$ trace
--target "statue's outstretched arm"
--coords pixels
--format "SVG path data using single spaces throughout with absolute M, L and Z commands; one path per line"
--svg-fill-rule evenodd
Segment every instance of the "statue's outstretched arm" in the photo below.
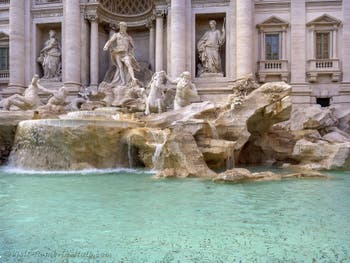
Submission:
M 116 33 L 114 33 L 111 38 L 107 41 L 103 49 L 105 51 L 107 51 L 109 48 L 112 42 L 115 41 L 117 37 Z

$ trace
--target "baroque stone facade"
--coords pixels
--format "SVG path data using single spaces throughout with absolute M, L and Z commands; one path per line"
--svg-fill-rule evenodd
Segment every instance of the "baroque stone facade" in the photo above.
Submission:
M 122 0 L 43 0 L 13 1 L 5 0 L 0 2 L 0 92 L 4 98 L 16 92 L 22 92 L 34 74 L 45 77 L 44 69 L 37 60 L 50 32 L 54 31 L 61 50 L 61 70 L 62 83 L 72 92 L 77 92 L 83 87 L 95 87 L 102 82 L 110 66 L 109 52 L 103 52 L 104 43 L 117 31 L 119 22 L 126 21 L 128 28 L 128 33 L 134 40 L 136 60 L 153 71 L 166 71 L 170 78 L 178 77 L 184 70 L 189 72 L 202 100 L 209 100 L 220 103 L 227 100 L 235 80 L 252 73 L 259 82 L 278 81 L 285 81 L 291 84 L 294 104 L 323 104 L 350 103 L 350 1 L 334 0 L 191 0 L 150 0 L 144 1 Z M 218 32 L 225 28 L 225 35 L 214 48 L 211 57 L 219 58 L 217 74 L 200 74 L 199 69 L 208 54 L 204 53 L 205 45 L 198 49 L 198 43 L 209 29 L 208 25 L 210 20 L 215 20 Z M 60 85 L 45 81 L 46 88 L 57 89 Z

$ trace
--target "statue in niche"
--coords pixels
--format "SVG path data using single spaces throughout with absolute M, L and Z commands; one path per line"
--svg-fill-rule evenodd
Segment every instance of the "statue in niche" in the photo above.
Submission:
M 44 47 L 40 52 L 40 55 L 37 61 L 41 64 L 44 72 L 43 80 L 44 79 L 56 81 L 60 81 L 61 79 L 61 49 L 60 44 L 56 37 L 56 31 L 50 29 L 49 34 L 49 39 L 45 42 Z
M 222 71 L 220 52 L 220 47 L 224 44 L 225 40 L 225 19 L 224 21 L 222 31 L 216 29 L 216 20 L 210 20 L 209 23 L 210 28 L 201 38 L 198 42 L 197 45 L 199 56 L 201 62 L 198 66 L 198 75 L 203 76 L 207 75 L 208 76 L 215 74 L 223 76 Z
M 2 103 L 3 107 L 7 110 L 10 110 L 11 106 L 15 106 L 22 110 L 34 110 L 41 106 L 42 104 L 40 100 L 39 94 L 38 94 L 40 89 L 43 93 L 54 94 L 54 91 L 45 88 L 39 84 L 39 77 L 38 75 L 34 75 L 32 79 L 31 84 L 25 90 L 23 95 L 15 94 L 3 100 Z
M 191 73 L 187 71 L 185 71 L 175 81 L 170 81 L 172 80 L 168 79 L 169 82 L 177 85 L 176 88 L 176 92 L 174 102 L 174 110 L 176 110 L 191 104 L 192 100 L 199 100 L 199 98 L 197 90 L 195 86 L 192 82 Z
M 125 86 L 130 83 L 136 84 L 138 80 L 135 77 L 134 71 L 140 71 L 140 66 L 136 60 L 134 54 L 134 46 L 133 39 L 126 32 L 127 28 L 127 24 L 124 22 L 120 22 L 119 25 L 120 29 L 118 33 L 114 33 L 110 39 L 106 43 L 103 50 L 106 51 L 110 49 L 112 63 L 115 65 L 116 69 L 112 82 L 109 84 L 116 86 Z

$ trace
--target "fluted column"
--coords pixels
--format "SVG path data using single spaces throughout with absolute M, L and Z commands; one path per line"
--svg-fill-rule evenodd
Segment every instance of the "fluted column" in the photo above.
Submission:
M 306 11 L 305 0 L 292 0 L 291 3 L 291 81 L 293 84 L 300 83 L 305 83 L 306 65 L 306 49 L 305 51 L 306 43 L 305 27 L 306 21 Z
M 344 0 L 346 1 L 342 1 L 343 9 L 343 55 L 342 59 L 343 65 L 343 82 L 350 82 L 350 1 Z
M 186 40 L 186 0 L 171 0 L 171 58 L 170 56 L 171 64 L 171 76 L 175 77 L 179 76 L 182 72 L 186 70 Z
M 15 92 L 19 92 L 26 86 L 25 79 L 25 16 L 25 1 L 14 0 L 10 1 L 9 18 L 9 32 L 10 36 L 9 45 L 9 64 L 10 72 L 9 87 L 11 91 Z
M 237 53 L 236 57 L 237 71 L 237 79 L 245 75 L 253 72 L 254 56 L 254 52 L 251 50 L 254 50 L 253 32 L 254 28 L 253 21 L 253 0 L 237 0 L 236 5 L 236 41 L 237 45 L 236 47 Z
M 64 40 L 63 51 L 65 54 L 63 64 L 64 73 L 63 76 L 64 86 L 73 88 L 71 90 L 79 90 L 81 83 L 80 77 L 81 71 L 81 31 L 80 0 L 63 0 L 63 11 L 65 20 L 63 24 L 64 28 Z
M 164 23 L 163 18 L 165 13 L 164 10 L 157 10 L 156 13 L 156 62 L 155 71 L 157 72 L 163 70 L 163 53 L 163 36 L 164 26 L 163 28 Z
M 155 69 L 155 31 L 154 24 L 152 19 L 150 19 L 147 24 L 146 26 L 149 30 L 149 60 L 150 68 L 153 72 Z
M 91 17 L 89 18 L 91 27 L 90 40 L 90 87 L 96 88 L 98 86 L 99 78 L 99 41 L 98 20 L 96 16 L 95 17 Z

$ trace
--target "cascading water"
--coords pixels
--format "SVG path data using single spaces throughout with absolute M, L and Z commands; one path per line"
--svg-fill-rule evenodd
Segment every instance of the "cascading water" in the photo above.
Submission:
M 128 136 L 127 138 L 128 156 L 128 160 L 129 168 L 133 168 L 133 164 L 132 149 L 131 140 L 131 136 Z
M 226 168 L 227 170 L 232 169 L 235 167 L 234 154 L 234 149 L 233 149 L 229 147 L 227 150 L 226 157 L 227 155 L 226 160 Z
M 151 130 L 152 137 L 154 141 L 155 149 L 155 151 L 152 157 L 153 169 L 157 169 L 161 167 L 162 167 L 162 162 L 159 160 L 165 143 L 167 139 L 167 134 L 166 132 L 161 130 L 157 131 Z

